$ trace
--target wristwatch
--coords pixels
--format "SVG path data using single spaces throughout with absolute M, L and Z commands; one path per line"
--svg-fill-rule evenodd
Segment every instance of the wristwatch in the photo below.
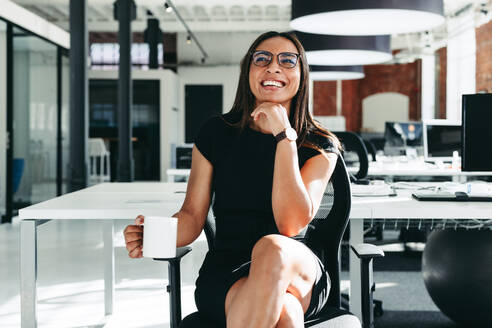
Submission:
M 275 137 L 277 143 L 286 138 L 290 141 L 295 141 L 297 138 L 297 134 L 295 130 L 291 127 L 288 127 L 278 134 Z

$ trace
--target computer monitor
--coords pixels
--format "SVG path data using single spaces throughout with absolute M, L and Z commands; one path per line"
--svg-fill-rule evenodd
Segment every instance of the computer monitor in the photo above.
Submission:
M 422 148 L 422 123 L 418 122 L 385 122 L 385 131 L 384 136 L 385 140 L 384 151 L 386 155 L 399 155 L 404 154 L 407 148 Z
M 445 120 L 430 120 L 423 122 L 424 157 L 425 161 L 435 161 L 439 160 L 444 161 L 452 161 L 454 151 L 458 151 L 459 155 L 461 152 L 461 124 Z
M 490 143 L 492 139 L 492 94 L 483 94 L 463 95 L 462 102 L 462 120 L 463 124 L 462 135 L 463 140 L 462 147 L 462 171 L 492 171 L 492 147 Z
M 176 168 L 179 169 L 191 169 L 192 154 L 193 144 L 183 144 L 176 147 Z

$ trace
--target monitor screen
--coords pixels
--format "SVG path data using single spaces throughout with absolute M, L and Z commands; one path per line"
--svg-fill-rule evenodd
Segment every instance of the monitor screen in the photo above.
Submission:
M 492 137 L 492 129 L 491 125 L 492 119 L 492 94 L 475 94 L 473 95 L 463 95 L 462 106 L 462 114 L 463 126 L 462 169 L 464 171 L 492 171 L 492 148 L 490 144 Z
M 453 156 L 453 152 L 457 150 L 459 155 L 461 152 L 461 125 L 457 123 L 451 123 L 445 120 L 441 121 L 424 122 L 424 154 L 425 160 L 447 160 L 451 161 Z
M 419 122 L 385 122 L 385 130 L 384 137 L 386 141 L 385 143 L 385 147 L 417 147 L 422 146 L 422 124 Z
M 176 147 L 176 168 L 181 169 L 191 169 L 192 156 L 192 152 L 193 146 L 182 145 Z

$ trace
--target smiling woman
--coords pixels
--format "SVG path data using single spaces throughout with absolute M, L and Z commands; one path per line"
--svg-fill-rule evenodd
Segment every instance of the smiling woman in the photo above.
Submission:
M 281 104 L 286 110 L 288 115 L 290 112 L 290 101 L 296 94 L 299 88 L 301 72 L 298 64 L 297 66 L 298 51 L 296 47 L 293 43 L 282 37 L 273 37 L 262 42 L 257 48 L 252 57 L 252 64 L 249 73 L 249 82 L 251 91 L 255 97 L 256 101 L 256 105 L 266 102 L 272 102 Z M 276 60 L 273 60 L 274 56 Z
M 199 131 L 192 154 L 192 163 L 185 201 L 180 211 L 174 215 L 178 220 L 177 246 L 182 247 L 194 241 L 202 231 L 213 194 L 213 209 L 217 233 L 213 245 L 207 254 L 196 282 L 195 298 L 200 317 L 211 322 L 213 327 L 290 327 L 303 325 L 304 318 L 311 318 L 320 312 L 327 300 L 330 288 L 330 279 L 319 258 L 303 243 L 290 238 L 303 232 L 316 213 L 337 160 L 338 140 L 313 120 L 308 111 L 308 68 L 303 47 L 293 33 L 267 32 L 254 41 L 241 63 L 241 72 L 235 103 L 229 113 L 209 119 Z M 138 216 L 136 223 L 124 231 L 130 257 L 141 257 L 143 216 Z

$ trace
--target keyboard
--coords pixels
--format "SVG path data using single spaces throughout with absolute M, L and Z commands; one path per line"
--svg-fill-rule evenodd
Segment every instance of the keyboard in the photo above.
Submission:
M 420 201 L 469 201 L 488 202 L 492 202 L 492 195 L 471 195 L 464 192 L 456 191 L 458 192 L 435 192 L 424 191 L 412 193 L 412 197 Z

